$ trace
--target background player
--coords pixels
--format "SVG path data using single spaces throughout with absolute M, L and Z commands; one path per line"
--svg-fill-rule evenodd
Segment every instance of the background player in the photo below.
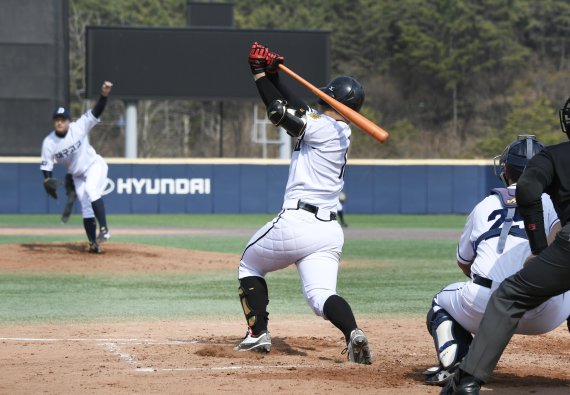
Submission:
M 316 112 L 292 94 L 281 82 L 276 71 L 283 58 L 258 43 L 254 43 L 249 54 L 249 61 L 255 82 L 271 122 L 284 128 L 290 136 L 298 138 L 292 157 L 282 209 L 278 216 L 255 233 L 246 246 L 241 259 L 238 273 L 240 298 L 249 329 L 244 339 L 235 349 L 242 351 L 250 350 L 270 352 L 271 338 L 268 329 L 268 290 L 265 278 L 267 273 L 295 264 L 300 277 L 305 299 L 316 314 L 328 320 L 343 332 L 347 345 L 346 350 L 350 361 L 365 364 L 372 363 L 367 338 L 362 330 L 358 328 L 351 308 L 347 302 L 335 292 L 340 258 L 344 241 L 342 229 L 336 219 L 335 208 L 344 183 L 343 178 L 346 163 L 351 131 L 345 119 L 322 102 L 320 112 Z M 339 77 L 330 82 L 324 91 L 358 112 L 364 100 L 364 88 L 352 77 Z
M 107 102 L 107 97 L 110 93 L 113 85 L 106 80 L 102 86 L 100 96 L 94 108 L 81 116 L 77 121 L 72 122 L 68 109 L 60 107 L 53 113 L 54 129 L 43 141 L 41 157 L 42 161 L 40 168 L 44 175 L 44 187 L 49 195 L 57 200 L 57 186 L 60 182 L 52 178 L 52 172 L 54 163 L 62 164 L 73 177 L 76 192 L 81 204 L 84 227 L 89 241 L 89 253 L 100 253 L 101 249 L 98 243 L 110 239 L 110 234 L 108 230 L 102 193 L 107 177 L 108 167 L 102 157 L 98 155 L 89 142 L 88 133 L 98 122 Z M 96 219 L 101 230 L 98 237 Z
M 339 200 L 337 204 L 337 214 L 338 220 L 340 224 L 343 228 L 347 228 L 348 226 L 344 218 L 344 202 L 346 201 L 347 197 L 345 193 L 341 192 L 339 195 Z
M 480 386 L 488 380 L 501 355 L 517 328 L 521 319 L 527 311 L 535 308 L 550 298 L 570 290 L 570 190 L 570 141 L 545 148 L 530 160 L 516 187 L 516 196 L 530 244 L 532 255 L 521 270 L 504 280 L 491 297 L 480 325 L 469 351 L 457 372 L 442 391 L 441 394 L 479 394 Z M 542 215 L 544 203 L 540 197 L 544 193 L 550 195 L 562 227 L 549 246 L 544 231 L 547 224 Z M 562 130 L 570 139 L 570 97 L 559 113 Z
M 481 201 L 473 210 L 469 216 L 458 245 L 457 256 L 458 264 L 465 274 L 471 277 L 471 281 L 452 284 L 446 287 L 435 296 L 427 318 L 428 331 L 433 336 L 440 368 L 428 376 L 426 383 L 440 385 L 448 381 L 466 353 L 472 338 L 470 333 L 476 333 L 491 294 L 498 286 L 502 280 L 519 271 L 531 252 L 523 226 L 523 222 L 516 204 L 515 193 L 516 183 L 530 158 L 543 149 L 543 145 L 532 136 L 519 136 L 519 138 L 507 147 L 500 158 L 501 171 L 499 175 L 508 188 L 493 189 L 493 194 Z M 558 327 L 570 314 L 570 294 L 558 296 L 548 300 L 537 309 L 527 312 L 518 326 L 516 333 L 530 335 L 546 333 Z M 560 228 L 558 218 L 548 195 L 543 194 L 544 222 L 553 234 Z

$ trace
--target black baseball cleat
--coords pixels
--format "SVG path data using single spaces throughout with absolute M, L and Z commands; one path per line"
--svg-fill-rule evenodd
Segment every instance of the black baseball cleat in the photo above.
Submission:
M 94 242 L 89 242 L 89 246 L 88 251 L 90 253 L 99 254 L 102 252 L 100 247 L 97 242 L 96 242 L 92 241 Z
M 479 395 L 482 382 L 473 376 L 468 374 L 461 370 L 458 371 L 451 380 L 447 382 L 447 383 L 440 393 L 440 395 Z
M 569 333 L 570 331 L 570 315 L 567 319 L 567 326 Z

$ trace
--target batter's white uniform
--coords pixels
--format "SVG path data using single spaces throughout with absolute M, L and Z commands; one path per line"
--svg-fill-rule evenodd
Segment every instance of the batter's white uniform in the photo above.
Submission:
M 77 120 L 71 123 L 65 137 L 59 137 L 54 130 L 43 140 L 41 155 L 42 161 L 40 169 L 44 171 L 52 171 L 55 163 L 63 165 L 73 177 L 77 196 L 81 203 L 83 218 L 93 218 L 94 214 L 91 203 L 101 197 L 108 174 L 108 166 L 100 155 L 99 156 L 89 142 L 88 133 L 100 120 L 89 110 Z
M 476 206 L 469 216 L 458 245 L 457 254 L 457 261 L 466 265 L 471 264 L 472 277 L 476 275 L 492 280 L 492 288 L 487 288 L 470 281 L 451 284 L 438 293 L 434 299 L 435 303 L 445 309 L 463 328 L 472 333 L 476 333 L 492 292 L 496 289 L 503 280 L 521 269 L 526 259 L 531 253 L 527 239 L 508 235 L 503 254 L 497 253 L 498 236 L 480 242 L 475 252 L 473 243 L 494 225 L 501 225 L 505 213 L 499 197 L 494 194 L 487 197 Z M 535 309 L 525 312 L 515 333 L 529 335 L 541 334 L 553 330 L 566 320 L 570 314 L 570 292 L 552 298 Z M 559 222 L 551 201 L 547 194 L 543 194 L 542 199 L 545 227 L 549 232 L 555 224 Z M 517 226 L 524 229 L 523 219 L 517 215 L 513 219 L 513 227 Z M 514 191 L 515 185 L 509 187 Z
M 350 127 L 346 124 L 310 109 L 307 114 L 307 124 L 304 134 L 299 137 L 292 157 L 282 210 L 277 216 L 254 234 L 244 251 L 239 268 L 239 279 L 251 276 L 264 277 L 268 273 L 295 264 L 299 273 L 305 299 L 317 315 L 322 316 L 324 303 L 330 296 L 336 294 L 337 277 L 341 253 L 344 241 L 343 231 L 335 218 L 335 211 L 344 182 L 343 177 L 346 164 L 351 132 Z M 316 214 L 299 208 L 299 201 L 318 208 Z

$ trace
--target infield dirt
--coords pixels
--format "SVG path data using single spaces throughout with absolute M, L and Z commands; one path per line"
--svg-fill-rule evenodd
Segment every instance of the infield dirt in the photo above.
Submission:
M 440 387 L 424 386 L 421 371 L 435 363 L 433 344 L 426 331 L 424 316 L 388 317 L 359 317 L 359 323 L 368 335 L 375 362 L 369 366 L 350 364 L 342 354 L 343 338 L 331 324 L 317 317 L 295 317 L 273 316 L 270 325 L 273 341 L 271 354 L 242 353 L 233 350 L 245 332 L 244 321 L 223 319 L 107 323 L 0 325 L 0 393 L 35 394 L 72 394 L 79 393 L 114 394 L 251 393 L 310 394 L 439 394 Z M 235 270 L 238 259 L 237 255 L 186 250 L 115 243 L 105 244 L 105 254 L 100 256 L 87 254 L 83 243 L 0 244 L 0 272 L 117 273 L 139 273 L 190 271 Z M 570 335 L 564 325 L 549 334 L 540 336 L 515 336 L 506 351 L 491 381 L 482 392 L 511 395 L 518 394 L 570 394 Z

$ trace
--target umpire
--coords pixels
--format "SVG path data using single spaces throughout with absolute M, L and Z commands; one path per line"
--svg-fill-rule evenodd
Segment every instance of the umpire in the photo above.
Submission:
M 554 296 L 570 290 L 570 141 L 548 147 L 534 156 L 529 162 L 517 184 L 516 193 L 517 202 L 523 219 L 533 255 L 527 261 L 523 269 L 506 279 L 492 295 L 486 309 L 477 334 L 472 343 L 468 353 L 455 376 L 443 389 L 441 394 L 479 394 L 480 386 L 487 382 L 524 313 Z M 543 192 L 549 194 L 562 225 L 562 227 L 549 247 L 545 234 L 541 198 Z M 562 130 L 570 138 L 570 96 L 559 113 Z

